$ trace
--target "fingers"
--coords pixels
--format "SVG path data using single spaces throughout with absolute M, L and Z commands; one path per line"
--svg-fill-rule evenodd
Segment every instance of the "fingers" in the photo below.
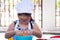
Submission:
M 16 30 L 16 35 L 21 36 L 29 35 L 33 35 L 33 30 L 27 30 L 23 31 L 21 30 Z
M 27 30 L 26 33 L 27 31 L 27 35 L 33 35 L 33 30 Z
M 26 30 L 24 31 L 22 31 L 22 36 L 24 36 L 28 35 Z
M 17 36 L 22 36 L 22 33 L 24 33 L 20 30 L 16 30 L 15 32 Z

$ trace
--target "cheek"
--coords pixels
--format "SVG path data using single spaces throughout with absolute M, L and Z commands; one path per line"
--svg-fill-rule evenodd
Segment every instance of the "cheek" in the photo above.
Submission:
M 19 20 L 21 17 L 18 17 Z
M 18 18 L 20 21 L 22 19 L 19 15 Z
M 28 18 L 27 21 L 30 21 L 30 18 Z

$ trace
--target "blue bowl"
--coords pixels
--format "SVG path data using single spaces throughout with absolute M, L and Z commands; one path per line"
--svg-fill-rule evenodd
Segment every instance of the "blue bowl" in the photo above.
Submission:
M 17 40 L 32 40 L 32 36 L 15 36 L 14 39 Z

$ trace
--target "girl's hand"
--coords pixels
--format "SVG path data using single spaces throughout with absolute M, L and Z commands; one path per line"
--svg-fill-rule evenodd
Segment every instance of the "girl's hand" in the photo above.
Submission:
M 22 36 L 23 31 L 19 30 L 16 30 L 15 33 L 15 35 L 20 36 Z
M 26 30 L 26 32 L 27 34 L 25 35 L 33 35 L 33 30 Z

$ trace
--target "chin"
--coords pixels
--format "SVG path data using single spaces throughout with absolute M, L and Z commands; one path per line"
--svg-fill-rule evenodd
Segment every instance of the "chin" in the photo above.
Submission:
M 26 24 L 30 22 L 24 22 L 22 23 L 26 23 Z

